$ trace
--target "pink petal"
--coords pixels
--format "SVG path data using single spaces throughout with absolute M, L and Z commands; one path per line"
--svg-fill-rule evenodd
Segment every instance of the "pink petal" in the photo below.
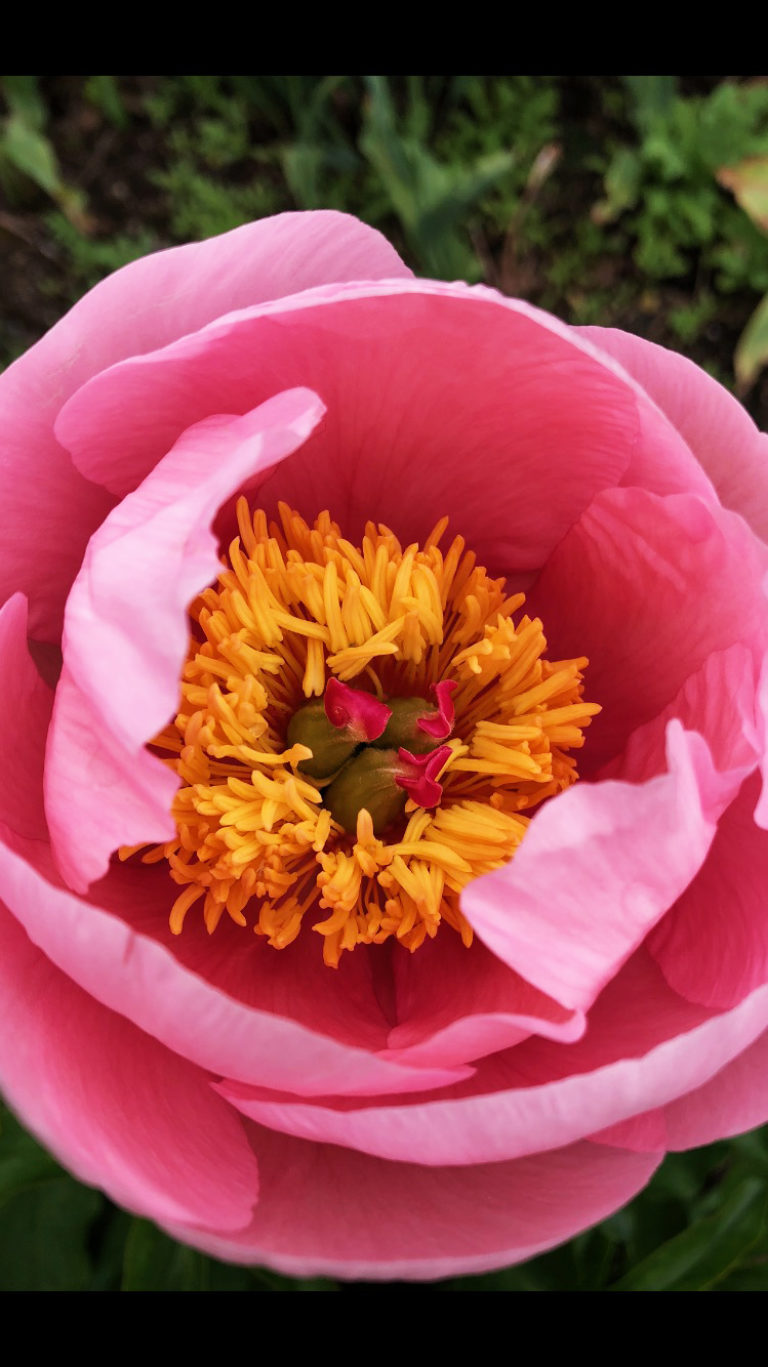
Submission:
M 477 1059 L 513 1046 L 534 1032 L 566 1043 L 582 1036 L 586 1023 L 583 1013 L 570 1011 L 526 982 L 476 940 L 469 954 L 457 936 L 443 929 L 435 940 L 425 942 L 414 955 L 396 947 L 391 960 L 394 969 L 395 1021 L 389 1033 L 387 1057 L 405 1062 L 447 1066 Z
M 178 781 L 165 765 L 143 748 L 173 715 L 178 702 L 179 679 L 190 636 L 186 609 L 199 591 L 215 578 L 220 566 L 211 523 L 222 503 L 256 472 L 263 472 L 299 445 L 320 419 L 324 407 L 314 394 L 301 390 L 283 393 L 242 418 L 212 417 L 186 432 L 139 489 L 115 509 L 92 539 L 67 605 L 64 638 L 64 668 L 57 691 L 46 762 L 46 807 L 54 851 L 61 871 L 69 885 L 81 892 L 106 871 L 110 855 L 118 846 L 166 840 L 175 833 L 170 808 Z
M 576 329 L 578 333 L 621 364 L 669 418 L 711 479 L 724 506 L 742 514 L 759 536 L 768 541 L 768 436 L 760 432 L 741 404 L 722 386 L 699 367 L 681 355 L 631 334 L 609 328 L 585 327 Z M 624 482 L 630 483 L 631 472 Z
M 512 863 L 471 883 L 462 894 L 462 910 L 478 935 L 497 956 L 536 987 L 570 1009 L 585 1010 L 690 881 L 703 862 L 714 833 L 720 798 L 731 786 L 714 771 L 705 741 L 673 720 L 667 728 L 668 772 L 643 784 L 617 783 L 581 784 L 558 796 L 537 813 Z
M 383 1033 L 361 1030 L 359 1045 L 332 1037 L 333 1010 L 344 1022 L 342 1037 L 353 1031 L 364 1003 L 356 1004 L 362 985 L 355 983 L 349 1022 L 341 995 L 316 1008 L 317 1024 L 312 1027 L 312 1003 L 292 1001 L 288 965 L 270 994 L 261 984 L 252 989 L 257 1005 L 247 1002 L 245 988 L 230 992 L 234 970 L 221 971 L 219 955 L 232 957 L 232 941 L 220 940 L 226 929 L 222 925 L 208 941 L 210 982 L 206 981 L 204 957 L 192 955 L 192 967 L 179 962 L 174 951 L 191 937 L 172 938 L 167 925 L 173 886 L 161 870 L 116 868 L 87 902 L 60 886 L 46 846 L 40 845 L 37 868 L 19 854 L 9 833 L 0 831 L 0 897 L 51 961 L 96 1000 L 127 1017 L 167 1047 L 213 1073 L 301 1095 L 420 1091 L 445 1085 L 470 1074 L 470 1068 L 421 1067 L 389 1062 L 371 1049 L 386 1038 Z M 320 955 L 319 973 L 312 981 L 304 971 L 294 978 L 293 988 L 310 990 L 323 968 Z M 155 938 L 132 929 L 130 918 L 153 924 Z M 243 978 L 255 960 L 243 946 Z M 283 956 L 268 950 L 276 961 Z
M 333 281 L 408 277 L 411 273 L 380 234 L 351 217 L 330 211 L 281 215 L 244 226 L 220 237 L 160 252 L 128 265 L 97 285 L 35 346 L 0 376 L 0 420 L 4 456 L 0 479 L 0 498 L 4 511 L 4 533 L 0 564 L 0 601 L 20 587 L 31 597 L 31 632 L 47 639 L 57 638 L 66 594 L 80 565 L 88 538 L 103 521 L 114 501 L 79 475 L 52 432 L 61 405 L 88 379 L 124 358 L 152 350 L 196 330 L 229 311 Z
M 622 751 L 632 730 L 659 713 L 710 654 L 742 641 L 748 647 L 759 670 L 768 632 L 768 607 L 760 585 L 768 567 L 768 551 L 738 516 L 683 494 L 662 499 L 637 489 L 614 489 L 598 497 L 552 556 L 526 606 L 544 621 L 551 658 L 589 657 L 588 696 L 602 704 L 603 710 L 590 727 L 582 773 L 591 773 Z
M 47 830 L 43 805 L 43 767 L 46 735 L 50 719 L 53 695 L 36 670 L 27 647 L 27 604 L 22 594 L 16 594 L 0 608 L 0 752 L 3 758 L 3 781 L 0 787 L 0 823 L 6 824 L 19 835 L 31 840 L 47 840 Z
M 666 1112 L 664 1108 L 656 1108 L 643 1114 L 607 1127 L 601 1131 L 588 1137 L 592 1142 L 603 1143 L 641 1153 L 654 1153 L 665 1152 L 670 1148 L 668 1127 L 666 1121 Z
M 768 885 L 768 833 L 755 825 L 754 813 L 759 787 L 756 778 L 745 783 L 739 795 L 721 818 L 713 844 L 704 866 L 663 921 L 651 932 L 649 946 L 671 986 L 689 1000 L 724 1009 L 735 1005 L 750 992 L 768 981 L 768 919 L 766 915 L 766 889 Z
M 674 1101 L 705 1083 L 753 1043 L 768 1027 L 768 987 L 759 989 L 730 1012 L 720 1014 L 686 1002 L 671 991 L 650 956 L 640 950 L 600 997 L 591 1011 L 587 1033 L 571 1044 L 535 1037 L 480 1062 L 473 1077 L 439 1094 L 424 1097 L 299 1100 L 224 1081 L 215 1088 L 249 1118 L 296 1138 L 343 1146 L 389 1160 L 411 1162 L 415 1153 L 423 1166 L 468 1165 L 504 1161 L 566 1145 Z
M 755 819 L 761 827 L 768 828 L 768 652 L 762 662 L 756 696 L 758 716 L 758 729 L 760 734 L 762 755 L 761 769 L 763 781 L 762 792 L 756 808 Z M 768 579 L 764 583 L 764 591 L 768 597 Z
M 635 451 L 653 451 L 662 488 L 688 488 L 715 502 L 711 486 L 669 423 L 616 366 L 550 316 L 481 288 L 403 280 L 318 290 L 230 315 L 162 350 L 114 366 L 83 387 L 64 409 L 56 428 L 81 471 L 121 493 L 138 483 L 186 427 L 212 412 L 244 412 L 284 386 L 307 385 L 321 395 L 329 413 L 309 444 L 268 481 L 263 494 L 270 506 L 281 497 L 310 518 L 328 506 L 352 539 L 360 535 L 368 518 L 388 522 L 407 543 L 425 536 L 443 512 L 451 516 L 453 531 L 465 534 L 482 563 L 503 569 L 537 569 L 597 492 L 620 481 Z
M 215 1097 L 204 1074 L 75 986 L 32 944 L 14 918 L 0 906 L 0 999 L 8 1046 L 0 1059 L 0 1081 L 9 1104 L 55 1156 L 82 1180 L 103 1187 L 115 1201 L 155 1220 L 186 1222 L 234 1232 L 247 1224 L 258 1192 L 258 1168 L 243 1129 L 232 1110 Z
M 762 752 L 762 743 L 757 724 L 755 696 L 755 672 L 752 653 L 747 646 L 739 643 L 708 656 L 700 668 L 688 677 L 672 701 L 650 721 L 634 729 L 622 752 L 597 772 L 598 779 L 622 779 L 637 784 L 665 771 L 666 732 L 668 723 L 676 717 L 687 730 L 700 732 L 709 746 L 714 764 L 721 776 L 730 775 L 730 786 L 724 796 L 728 803 L 735 797 L 743 781 L 755 768 Z
M 664 1112 L 669 1149 L 678 1150 L 706 1144 L 741 1133 L 763 1124 L 768 1120 L 768 1032 L 764 1032 L 757 1040 L 723 1068 L 707 1083 L 667 1105 Z
M 170 1232 L 220 1258 L 242 1263 L 265 1263 L 290 1276 L 323 1275 L 357 1279 L 430 1279 L 486 1270 L 527 1259 L 612 1213 L 646 1184 L 658 1162 L 658 1155 L 638 1155 L 586 1143 L 512 1162 L 456 1168 L 426 1169 L 417 1162 L 386 1163 L 346 1150 L 288 1139 L 253 1127 L 253 1141 L 262 1174 L 262 1195 L 250 1228 L 233 1238 L 171 1225 Z

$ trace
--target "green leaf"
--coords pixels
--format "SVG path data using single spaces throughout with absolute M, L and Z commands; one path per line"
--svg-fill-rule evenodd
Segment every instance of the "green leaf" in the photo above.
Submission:
M 103 1199 L 98 1192 L 80 1185 L 67 1176 L 60 1176 L 18 1193 L 4 1204 L 0 1224 L 0 1288 L 5 1291 L 74 1291 L 90 1289 L 93 1270 L 87 1246 L 90 1229 L 101 1208 Z
M 731 190 L 740 206 L 757 226 L 768 232 L 768 155 L 747 158 L 735 166 L 720 168 L 717 173 L 717 179 L 721 185 Z
M 6 122 L 0 145 L 0 150 L 5 158 L 29 179 L 54 198 L 58 196 L 63 188 L 56 159 L 52 146 L 46 137 L 17 115 L 12 115 Z
M 125 1245 L 121 1291 L 175 1291 L 252 1290 L 251 1276 L 247 1268 L 223 1265 L 187 1246 L 177 1243 L 150 1222 L 137 1218 L 132 1221 Z
M 0 1207 L 17 1195 L 45 1181 L 61 1175 L 61 1170 L 53 1158 L 34 1141 L 4 1107 L 0 1107 Z
M 469 167 L 439 162 L 422 143 L 399 134 L 390 87 L 382 76 L 368 76 L 366 80 L 369 97 L 364 113 L 364 128 L 360 138 L 360 149 L 376 173 L 423 267 L 437 276 L 451 279 L 469 274 L 477 264 L 464 228 L 467 216 L 483 196 L 514 168 L 516 160 L 512 152 L 500 151 L 481 156 Z
M 127 128 L 129 120 L 126 109 L 124 105 L 116 77 L 112 75 L 90 75 L 85 83 L 84 90 L 85 97 L 98 108 L 115 127 L 122 129 Z
M 47 107 L 38 87 L 38 78 L 34 75 L 17 75 L 5 75 L 0 78 L 0 90 L 5 98 L 11 113 L 32 129 L 42 131 L 47 119 Z
M 611 1287 L 612 1291 L 706 1290 L 736 1270 L 764 1232 L 768 1201 L 765 1184 L 759 1179 L 750 1177 L 737 1180 L 714 1214 L 695 1222 L 692 1226 L 660 1246 Z
M 631 98 L 634 108 L 634 116 L 637 127 L 644 130 L 669 114 L 674 104 L 677 90 L 677 75 L 634 75 L 621 78 Z
M 752 384 L 760 371 L 768 362 L 768 295 L 766 295 L 750 318 L 738 342 L 734 356 L 734 368 L 739 388 L 743 394 Z

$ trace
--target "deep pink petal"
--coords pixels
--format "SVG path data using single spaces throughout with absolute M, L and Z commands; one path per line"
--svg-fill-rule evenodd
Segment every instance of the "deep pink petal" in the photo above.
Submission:
M 392 1026 L 388 1039 L 388 1057 L 435 1066 L 467 1062 L 513 1046 L 534 1032 L 566 1042 L 580 1038 L 585 1028 L 584 1014 L 567 1010 L 517 975 L 476 939 L 469 953 L 458 936 L 444 928 L 435 940 L 426 941 L 414 955 L 395 945 L 391 960 L 394 974 L 394 1012 L 397 1023 Z
M 304 449 L 267 483 L 262 496 L 270 505 L 281 497 L 309 518 L 328 506 L 349 537 L 358 538 L 368 518 L 389 523 L 406 542 L 425 537 L 441 514 L 450 514 L 453 530 L 466 535 L 480 562 L 502 570 L 538 568 L 598 491 L 618 483 L 637 449 L 653 451 L 662 488 L 689 488 L 714 501 L 712 487 L 671 426 L 614 364 L 550 316 L 486 289 L 419 281 L 392 281 L 382 285 L 327 288 L 232 315 L 158 352 L 127 361 L 98 376 L 69 401 L 57 428 L 80 470 L 122 494 L 139 482 L 185 428 L 212 412 L 244 412 L 283 387 L 301 383 L 317 391 L 328 407 L 327 420 Z
M 668 772 L 641 784 L 610 782 L 578 785 L 555 798 L 537 813 L 512 863 L 469 884 L 462 894 L 462 911 L 485 944 L 512 969 L 567 1008 L 584 1011 L 689 882 L 703 862 L 713 836 L 722 801 L 730 796 L 732 784 L 714 771 L 705 742 L 673 720 L 667 731 Z
M 198 592 L 216 578 L 220 565 L 211 524 L 223 502 L 250 477 L 264 472 L 303 442 L 323 413 L 322 403 L 307 390 L 284 392 L 242 418 L 212 417 L 186 432 L 140 487 L 113 511 L 93 538 L 67 604 L 64 637 L 64 669 L 58 686 L 46 760 L 46 810 L 58 866 L 69 885 L 81 892 L 106 871 L 110 854 L 119 846 L 168 840 L 176 830 L 169 811 L 178 782 L 173 772 L 143 748 L 161 730 L 177 707 L 180 675 L 189 640 L 187 608 Z
M 704 866 L 663 921 L 653 930 L 648 944 L 671 986 L 685 997 L 708 1006 L 727 1008 L 736 1004 L 752 990 L 768 982 L 768 918 L 766 914 L 766 891 L 768 887 L 768 832 L 755 825 L 754 814 L 759 787 L 756 777 L 745 783 L 740 794 L 721 818 L 713 844 Z
M 248 1224 L 258 1190 L 258 1168 L 245 1134 L 233 1111 L 216 1097 L 202 1071 L 186 1062 L 73 984 L 30 941 L 16 920 L 0 905 L 0 998 L 6 1046 L 0 1055 L 0 1080 L 7 1102 L 59 1160 L 84 1181 L 102 1186 L 115 1201 L 153 1219 L 184 1222 L 235 1231 Z
M 755 819 L 761 827 L 768 829 L 768 652 L 762 662 L 757 689 L 756 698 L 758 717 L 758 728 L 761 741 L 762 762 L 761 767 L 763 782 L 761 795 L 756 808 Z M 764 584 L 764 590 L 768 596 L 768 579 Z
M 35 868 L 14 848 L 8 832 L 0 834 L 0 897 L 52 962 L 98 1001 L 127 1017 L 169 1048 L 211 1072 L 302 1095 L 420 1091 L 445 1085 L 471 1073 L 469 1068 L 418 1067 L 389 1061 L 372 1051 L 386 1034 L 360 1026 L 361 1045 L 346 1042 L 361 1011 L 361 985 L 353 976 L 351 1017 L 348 1021 L 341 992 L 319 1006 L 315 1025 L 311 1001 L 293 1004 L 288 971 L 290 960 L 270 993 L 257 983 L 253 994 L 257 1004 L 248 1003 L 245 988 L 226 990 L 233 978 L 259 966 L 245 944 L 241 969 L 219 964 L 219 955 L 232 957 L 240 948 L 221 938 L 226 926 L 207 939 L 212 982 L 205 981 L 206 957 L 193 954 L 191 967 L 179 962 L 173 951 L 179 943 L 166 928 L 172 886 L 161 870 L 135 869 L 131 873 L 150 877 L 123 877 L 129 871 L 121 865 L 95 891 L 89 903 L 59 885 L 46 846 L 39 846 L 39 865 Z M 130 917 L 154 919 L 156 939 L 132 929 Z M 294 978 L 293 987 L 308 991 L 317 980 L 305 971 Z M 341 1039 L 333 1038 L 333 1010 L 341 1017 Z M 328 972 L 315 948 L 319 972 Z M 264 947 L 277 961 L 283 956 Z
M 415 1153 L 423 1166 L 466 1165 L 503 1161 L 569 1144 L 668 1103 L 704 1084 L 754 1042 L 768 1027 L 768 987 L 760 988 L 732 1011 L 721 1014 L 685 1001 L 670 990 L 650 956 L 640 950 L 602 994 L 590 1013 L 589 1028 L 580 1040 L 565 1044 L 538 1036 L 480 1062 L 474 1076 L 439 1095 L 406 1098 L 298 1100 L 289 1096 L 274 1096 L 232 1081 L 216 1084 L 216 1089 L 251 1119 L 294 1137 L 356 1149 L 384 1159 L 411 1162 Z
M 85 381 L 124 358 L 152 350 L 200 328 L 229 311 L 339 280 L 409 277 L 411 273 L 380 234 L 351 217 L 331 211 L 280 215 L 247 225 L 216 238 L 163 251 L 125 266 L 92 289 L 47 335 L 0 376 L 0 429 L 3 435 L 0 499 L 5 513 L 0 557 L 0 602 L 19 588 L 31 597 L 31 634 L 56 640 L 66 595 L 81 563 L 87 541 L 114 501 L 73 469 L 69 456 L 54 437 L 53 426 L 61 406 Z
M 575 330 L 620 363 L 658 405 L 684 439 L 712 481 L 724 506 L 742 514 L 757 534 L 768 541 L 768 436 L 760 432 L 742 405 L 721 385 L 702 369 L 683 356 L 632 334 L 609 328 L 583 327 Z
M 169 1232 L 220 1258 L 242 1263 L 265 1263 L 291 1276 L 323 1275 L 357 1279 L 430 1279 L 487 1270 L 527 1259 L 614 1212 L 646 1184 L 659 1161 L 659 1155 L 633 1154 L 597 1145 L 582 1144 L 512 1162 L 428 1170 L 415 1161 L 387 1163 L 332 1146 L 304 1143 L 254 1128 L 253 1141 L 262 1176 L 262 1195 L 250 1228 L 233 1238 L 172 1225 Z
M 622 751 L 630 732 L 659 713 L 710 654 L 742 641 L 751 651 L 757 674 L 768 635 L 768 609 L 761 585 L 768 568 L 768 552 L 740 517 L 683 494 L 661 499 L 637 489 L 615 489 L 600 495 L 555 551 L 530 597 L 527 609 L 542 617 L 552 658 L 589 657 L 588 696 L 602 704 L 603 710 L 590 726 L 582 773 L 591 773 Z
M 651 1153 L 666 1152 L 670 1147 L 665 1108 L 656 1108 L 637 1116 L 614 1124 L 589 1137 L 592 1142 L 603 1143 L 641 1153 Z
M 733 785 L 728 801 L 735 797 L 743 781 L 756 767 L 762 752 L 762 743 L 757 722 L 753 655 L 747 646 L 739 643 L 708 656 L 700 668 L 689 676 L 671 702 L 650 721 L 632 731 L 624 750 L 596 773 L 599 779 L 621 779 L 634 783 L 642 782 L 663 772 L 666 767 L 666 732 L 669 721 L 677 718 L 687 730 L 699 732 L 707 742 L 715 767 L 721 775 L 730 774 Z
M 31 840 L 47 840 L 47 829 L 43 804 L 43 769 L 46 738 L 54 695 L 41 678 L 31 659 L 27 645 L 27 606 L 22 594 L 16 594 L 0 608 L 0 753 L 3 759 L 3 781 L 0 787 L 0 822 L 9 826 L 19 835 Z
M 709 1082 L 667 1105 L 664 1112 L 669 1149 L 678 1150 L 707 1144 L 754 1128 L 768 1121 L 768 1032 L 765 1032 L 749 1047 L 717 1073 Z

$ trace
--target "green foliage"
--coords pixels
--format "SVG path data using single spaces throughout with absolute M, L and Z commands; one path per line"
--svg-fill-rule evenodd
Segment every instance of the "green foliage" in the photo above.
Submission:
M 141 182 L 129 185 L 128 216 L 111 205 L 108 211 L 67 184 L 46 98 L 47 85 L 36 78 L 2 78 L 8 114 L 0 132 L 0 179 L 52 196 L 58 206 L 46 219 L 53 242 L 70 267 L 70 296 L 145 250 L 220 233 L 256 217 L 291 209 L 336 208 L 356 214 L 385 233 L 419 274 L 496 283 L 576 322 L 620 323 L 628 316 L 651 321 L 665 307 L 664 327 L 654 322 L 652 336 L 695 346 L 722 317 L 721 301 L 735 295 L 756 301 L 768 288 L 768 258 L 763 231 L 726 186 L 722 170 L 765 155 L 768 148 L 768 82 L 723 80 L 704 93 L 685 93 L 676 77 L 566 78 L 539 76 L 189 76 L 142 78 L 93 76 L 82 79 L 82 101 L 129 150 L 146 146 Z M 571 108 L 579 84 L 589 109 L 576 116 Z M 140 215 L 141 197 L 154 197 L 151 221 Z M 745 322 L 749 308 L 739 301 L 737 311 Z M 702 346 L 699 360 L 714 366 Z
M 30 187 L 36 187 L 58 203 L 71 222 L 83 224 L 83 197 L 63 180 L 53 146 L 46 135 L 47 107 L 40 93 L 36 76 L 13 75 L 0 78 L 0 92 L 9 113 L 0 122 L 0 186 L 11 203 L 24 201 Z
M 97 75 L 88 77 L 85 83 L 83 92 L 86 99 L 96 106 L 113 125 L 120 129 L 124 129 L 128 126 L 129 118 L 120 91 L 117 78 L 111 75 Z
M 768 83 L 745 84 L 722 82 L 707 97 L 684 97 L 676 92 L 676 77 L 624 77 L 630 100 L 629 112 L 636 132 L 632 141 L 615 142 L 604 167 L 604 199 L 594 207 L 593 218 L 603 226 L 621 221 L 631 243 L 636 264 L 647 277 L 658 280 L 687 276 L 694 266 L 715 271 L 717 288 L 727 292 L 745 287 L 768 288 L 768 257 L 761 235 L 716 183 L 719 169 L 768 151 Z
M 466 219 L 485 194 L 512 171 L 514 157 L 508 152 L 490 152 L 466 166 L 438 161 L 419 138 L 399 131 L 392 94 L 384 77 L 372 76 L 366 79 L 368 94 L 360 148 L 375 171 L 411 247 L 428 272 L 442 278 L 476 278 L 479 273 L 466 231 Z M 422 131 L 428 107 L 421 88 L 411 86 L 408 121 Z
M 133 234 L 117 234 L 106 240 L 93 239 L 80 231 L 63 214 L 53 211 L 46 218 L 47 225 L 54 240 L 67 252 L 73 277 L 80 289 L 90 287 L 102 278 L 130 262 L 156 249 L 159 245 L 154 234 L 148 231 Z

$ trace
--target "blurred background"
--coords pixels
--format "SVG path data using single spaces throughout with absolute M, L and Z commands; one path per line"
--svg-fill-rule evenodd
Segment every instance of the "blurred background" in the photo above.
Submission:
M 685 353 L 738 394 L 762 428 L 768 428 L 768 76 L 557 76 L 8 76 L 0 78 L 0 368 L 29 347 L 88 287 L 124 263 L 156 249 L 222 232 L 254 218 L 291 209 L 334 208 L 353 213 L 385 233 L 418 275 L 483 282 L 550 310 L 568 322 L 618 326 Z M 559 1250 L 507 1271 L 433 1284 L 433 1290 L 768 1290 L 768 1140 L 764 1131 L 667 1159 L 647 1190 L 622 1212 Z M 393 1285 L 293 1281 L 269 1272 L 227 1267 L 170 1241 L 151 1225 L 117 1210 L 104 1196 L 74 1182 L 0 1109 L 0 1290 L 387 1290 Z

